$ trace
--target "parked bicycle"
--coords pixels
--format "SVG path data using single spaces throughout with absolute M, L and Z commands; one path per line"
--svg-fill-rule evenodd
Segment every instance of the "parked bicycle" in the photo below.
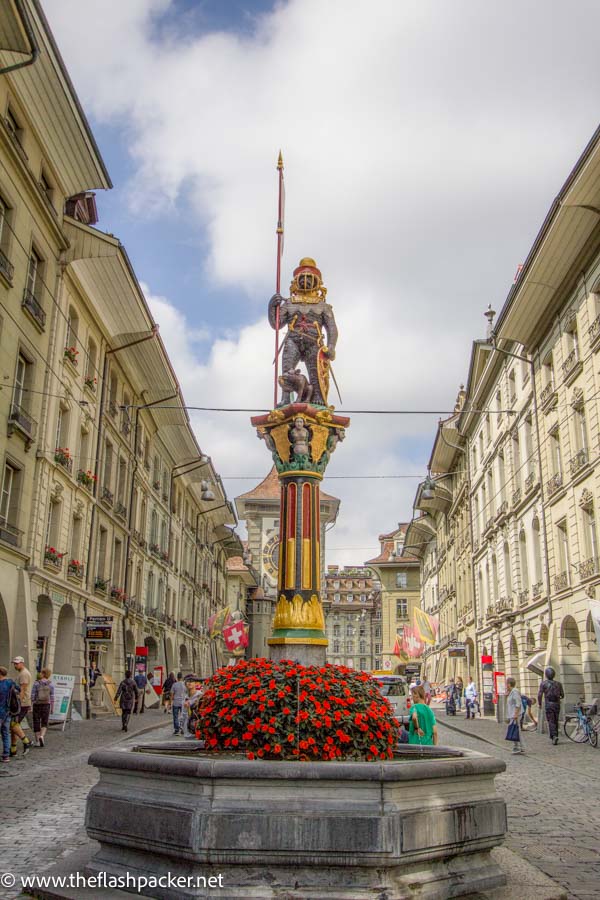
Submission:
M 575 708 L 575 713 L 566 715 L 564 723 L 564 732 L 567 738 L 572 741 L 578 743 L 591 743 L 595 748 L 598 744 L 600 729 L 600 718 L 597 714 L 597 704 L 587 704 L 580 703 Z

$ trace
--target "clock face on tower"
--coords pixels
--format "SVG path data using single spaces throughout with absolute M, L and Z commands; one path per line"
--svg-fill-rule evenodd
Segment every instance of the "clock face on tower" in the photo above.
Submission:
M 275 583 L 277 583 L 278 573 L 279 551 L 279 536 L 275 534 L 268 539 L 264 545 L 262 555 L 262 564 L 264 573 Z

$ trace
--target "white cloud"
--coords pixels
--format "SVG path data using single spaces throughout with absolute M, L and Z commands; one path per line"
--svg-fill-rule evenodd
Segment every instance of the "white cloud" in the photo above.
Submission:
M 190 404 L 263 407 L 271 402 L 272 334 L 262 317 L 273 282 L 277 150 L 282 146 L 286 162 L 287 216 L 283 286 L 299 257 L 312 254 L 321 266 L 341 331 L 336 371 L 347 408 L 451 408 L 460 382 L 466 377 L 471 339 L 484 333 L 483 311 L 490 301 L 499 309 L 519 262 L 524 259 L 546 211 L 596 125 L 599 59 L 595 45 L 600 11 L 594 0 L 506 0 L 501 4 L 429 0 L 290 0 L 258 20 L 254 34 L 179 34 L 172 0 L 45 0 L 46 11 L 86 107 L 99 119 L 122 124 L 137 168 L 131 196 L 153 197 L 155 214 L 185 191 L 209 244 L 208 277 L 249 297 L 249 315 L 238 334 L 214 340 L 208 357 L 168 301 L 156 298 L 153 305 Z M 412 460 L 415 438 L 433 435 L 436 417 L 372 419 L 358 416 L 331 465 L 331 473 L 422 471 L 424 460 Z M 344 508 L 332 542 L 339 546 L 372 545 L 374 536 L 410 514 L 413 482 L 332 481 L 327 489 L 343 497 Z M 242 414 L 203 416 L 194 417 L 200 438 L 225 474 L 263 473 L 269 461 Z M 338 561 L 360 561 L 368 552 L 339 553 Z

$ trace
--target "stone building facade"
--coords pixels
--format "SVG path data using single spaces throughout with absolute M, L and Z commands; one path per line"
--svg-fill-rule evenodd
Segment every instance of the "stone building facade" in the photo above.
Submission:
M 81 707 L 109 702 L 98 689 L 90 699 L 85 679 L 91 662 L 96 662 L 106 684 L 119 681 L 138 647 L 146 647 L 149 668 L 196 670 L 207 675 L 216 664 L 207 631 L 207 618 L 226 602 L 227 556 L 241 554 L 241 543 L 229 527 L 237 521 L 210 458 L 203 456 L 189 421 L 177 379 L 126 252 L 117 239 L 98 230 L 95 190 L 111 188 L 110 179 L 39 6 L 29 1 L 9 6 L 6 15 L 14 18 L 2 44 L 14 48 L 0 52 L 0 66 L 24 59 L 22 12 L 27 16 L 40 54 L 31 65 L 0 74 L 0 348 L 5 389 L 0 394 L 1 501 L 0 510 L 0 662 L 21 654 L 33 670 L 45 664 L 58 674 L 75 676 L 74 700 Z M 101 639 L 88 638 L 87 626 L 102 617 L 111 627 Z
M 381 669 L 382 626 L 380 592 L 369 567 L 358 567 L 329 565 L 325 577 L 325 587 L 322 600 L 326 623 L 326 633 L 329 643 L 327 650 L 327 662 L 365 671 Z
M 468 526 L 453 533 L 449 511 L 427 516 L 431 531 L 429 552 L 423 556 L 423 607 L 440 614 L 439 644 L 428 657 L 443 653 L 443 643 L 455 638 L 474 642 L 477 678 L 481 681 L 480 657 L 491 656 L 495 670 L 513 674 L 522 690 L 533 693 L 540 679 L 527 663 L 552 664 L 565 686 L 567 705 L 600 694 L 600 659 L 590 603 L 597 598 L 600 582 L 597 535 L 600 431 L 596 359 L 600 344 L 600 229 L 597 211 L 600 200 L 600 134 L 596 132 L 550 210 L 527 259 L 496 320 L 491 310 L 486 314 L 490 325 L 487 338 L 473 343 L 466 394 L 454 422 L 458 449 L 455 461 L 442 461 L 434 446 L 430 464 L 437 497 L 439 481 L 464 461 Z M 473 580 L 463 579 L 444 615 L 441 602 L 431 604 L 432 555 L 448 557 L 460 534 L 472 545 L 466 548 Z M 423 514 L 412 522 L 411 531 L 423 528 Z M 416 506 L 423 510 L 421 500 L 426 482 L 418 488 Z M 438 597 L 446 586 L 437 567 Z
M 422 658 L 418 657 L 409 659 L 401 659 L 393 653 L 397 642 L 402 643 L 405 626 L 412 627 L 414 619 L 414 608 L 420 604 L 420 565 L 417 557 L 404 552 L 405 541 L 408 523 L 399 523 L 397 528 L 389 533 L 379 535 L 380 553 L 377 557 L 367 560 L 365 564 L 375 573 L 381 600 L 381 645 L 375 640 L 374 654 L 377 659 L 381 659 L 381 666 L 375 667 L 401 674 L 415 674 L 421 671 Z

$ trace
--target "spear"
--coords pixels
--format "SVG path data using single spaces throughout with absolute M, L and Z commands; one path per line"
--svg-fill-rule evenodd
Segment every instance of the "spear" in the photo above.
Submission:
M 280 295 L 281 279 L 281 260 L 283 251 L 284 235 L 284 200 L 285 196 L 283 174 L 283 160 L 281 150 L 278 157 L 277 168 L 279 176 L 278 216 L 276 234 L 277 232 L 277 254 L 276 277 L 276 293 Z M 279 342 L 280 312 L 278 304 L 276 311 L 275 346 L 275 358 L 274 362 L 275 366 L 274 381 L 274 407 L 277 407 L 278 379 L 279 353 Z

